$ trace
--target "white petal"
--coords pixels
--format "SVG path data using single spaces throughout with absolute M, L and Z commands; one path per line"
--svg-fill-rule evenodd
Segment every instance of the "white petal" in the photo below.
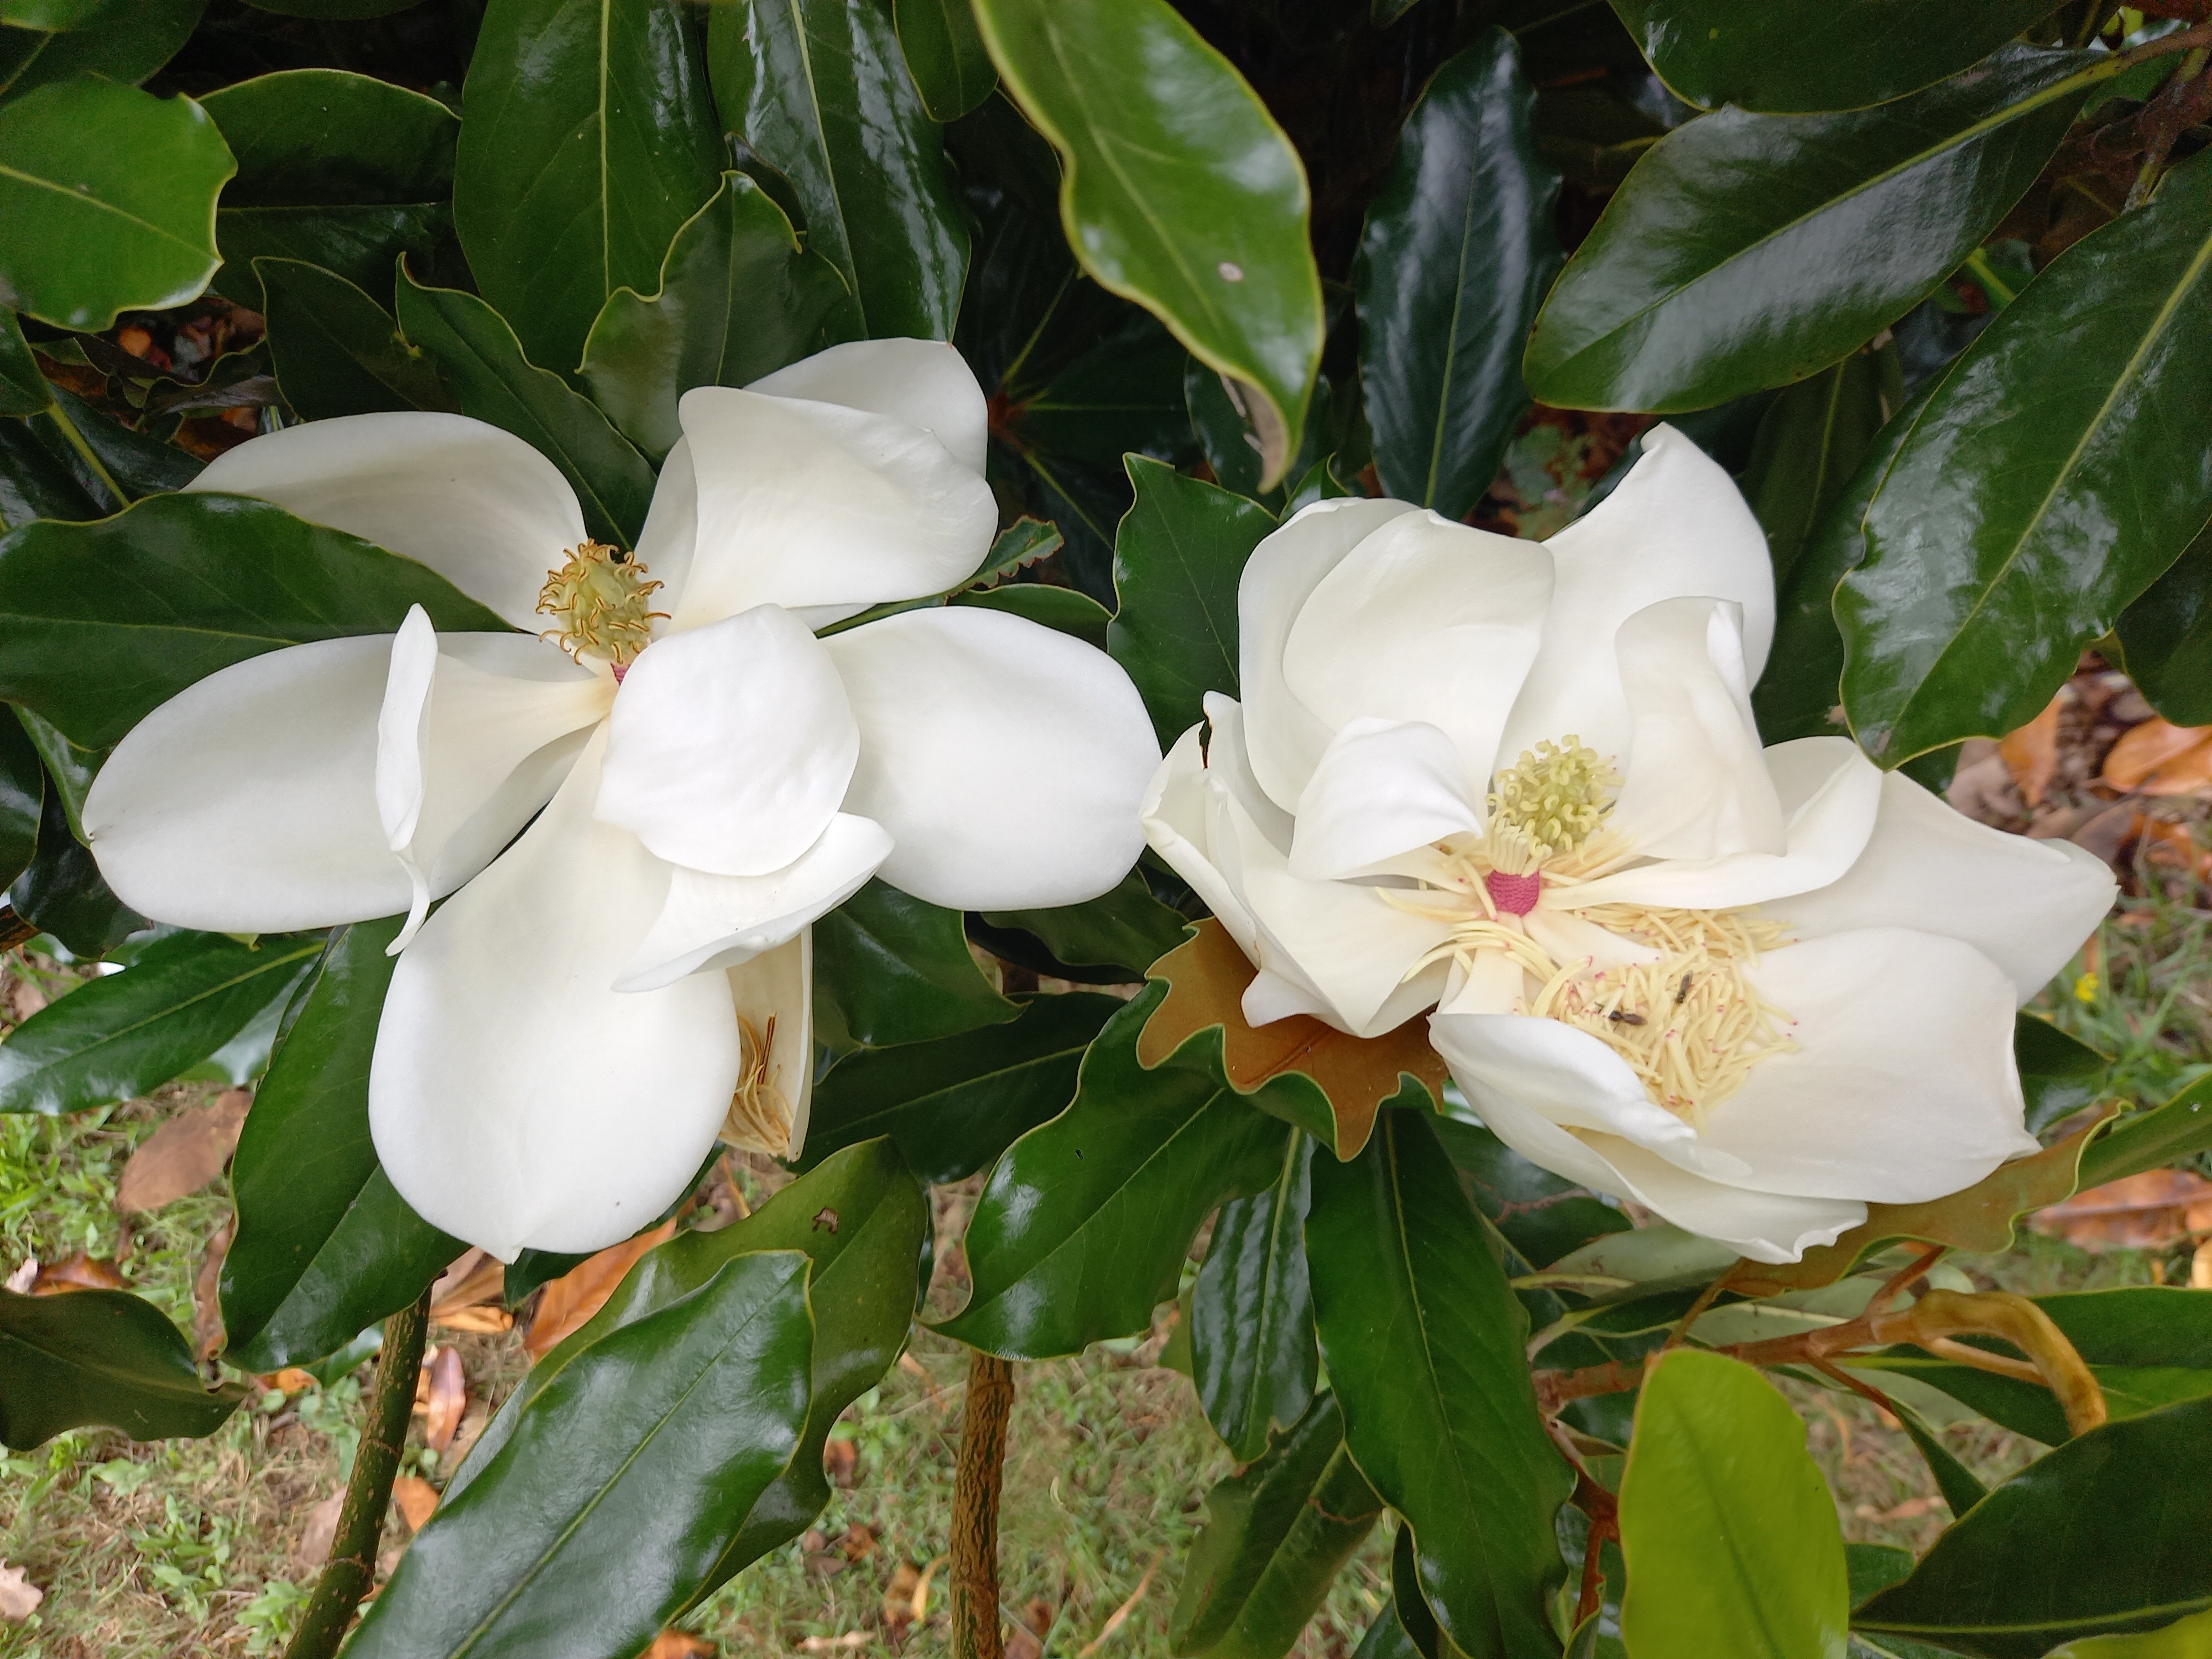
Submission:
M 1484 817 L 1471 802 L 1462 754 L 1447 733 L 1431 723 L 1362 718 L 1346 723 L 1324 752 L 1299 801 L 1289 867 L 1292 874 L 1312 881 L 1371 873 L 1413 848 L 1481 830 Z
M 1771 1263 L 1796 1261 L 1808 1248 L 1826 1245 L 1867 1218 L 1867 1205 L 1859 1201 L 1791 1194 L 1768 1194 L 1708 1178 L 1619 1137 L 1592 1133 L 1587 1144 L 1616 1172 L 1616 1183 L 1587 1182 L 1598 1189 L 1640 1202 L 1677 1226 L 1728 1243 L 1751 1260 Z
M 604 740 L 594 739 L 546 811 L 512 848 L 434 914 L 397 965 L 381 1017 L 369 1084 L 370 1122 L 378 1155 L 398 1190 L 424 1218 L 507 1261 L 523 1248 L 592 1252 L 635 1234 L 680 1194 L 714 1143 L 739 1074 L 741 1048 L 729 984 L 720 975 L 693 975 L 655 991 L 623 994 L 611 988 L 614 967 L 629 957 L 665 896 L 666 869 L 629 834 L 591 817 Z
M 975 607 L 907 611 L 823 641 L 842 677 L 861 735 L 861 753 L 844 809 L 880 822 L 896 841 L 882 877 L 927 902 L 966 910 L 1044 907 L 1080 902 L 1108 890 L 1127 872 L 1142 848 L 1139 808 L 1161 756 L 1148 716 L 1127 675 L 1102 651 L 1020 617 Z
M 1263 789 L 1284 811 L 1293 811 L 1310 775 L 1334 733 L 1330 727 L 1292 695 L 1284 682 L 1284 649 L 1301 611 L 1319 582 L 1364 539 L 1393 519 L 1419 510 L 1400 501 L 1355 499 L 1316 501 L 1257 544 L 1241 574 L 1238 591 L 1240 695 L 1244 706 L 1253 769 Z
M 832 821 L 817 842 L 786 869 L 764 876 L 721 876 L 672 865 L 665 904 L 614 985 L 618 992 L 651 991 L 691 973 L 728 968 L 790 941 L 816 919 L 858 890 L 878 869 L 892 848 L 890 836 L 872 820 L 840 813 Z
M 1475 1108 L 1486 1119 L 1509 1104 L 1535 1112 L 1559 1127 L 1606 1132 L 1674 1155 L 1694 1157 L 1698 1133 L 1688 1123 L 1656 1103 L 1626 1061 L 1599 1039 L 1562 1022 L 1523 1015 L 1442 1013 L 1431 1017 L 1432 1040 Z
M 665 611 L 685 590 L 697 543 L 699 500 L 696 474 L 689 439 L 679 439 L 663 462 L 635 551 L 636 563 L 643 574 L 662 584 L 661 592 L 653 596 L 653 604 Z M 668 624 L 665 619 L 654 624 L 658 632 L 665 633 Z
M 960 465 L 980 475 L 985 470 L 988 442 L 988 404 L 981 386 L 959 352 L 949 343 L 911 338 L 889 338 L 845 343 L 826 349 L 750 383 L 745 389 L 755 393 L 835 404 L 891 417 L 932 434 Z
M 550 799 L 612 698 L 612 677 L 580 667 L 544 641 L 520 635 L 449 635 L 441 639 L 417 605 L 393 639 L 391 672 L 380 720 L 376 797 L 389 844 L 414 883 L 408 924 L 391 948 L 395 955 L 413 939 L 432 899 L 450 893 L 486 866 Z
M 1971 943 L 2010 976 L 2023 1006 L 2046 985 L 2109 910 L 2118 888 L 2109 866 L 2085 849 L 2063 841 L 2030 839 L 2002 832 L 1968 819 L 1911 780 L 1893 771 L 1883 775 L 1879 817 L 1864 850 L 1839 881 L 1817 890 L 1798 894 L 1770 907 L 1802 939 L 1865 927 L 1905 927 Z
M 994 499 L 979 469 L 956 457 L 933 433 L 891 414 L 732 388 L 698 387 L 684 394 L 678 405 L 696 478 L 696 546 L 680 592 L 672 589 L 671 631 L 696 628 L 763 604 L 858 608 L 945 591 L 974 572 L 987 551 L 998 520 Z
M 805 626 L 776 605 L 763 605 L 705 627 L 655 641 L 630 665 L 611 715 L 605 774 L 597 810 L 601 820 L 631 830 L 653 853 L 673 864 L 726 876 L 766 876 L 784 869 L 818 840 L 836 813 L 854 772 L 861 739 L 837 666 Z
M 115 749 L 93 782 L 82 818 L 103 876 L 125 902 L 147 916 L 179 926 L 241 933 L 315 928 L 397 914 L 408 908 L 411 884 L 387 844 L 376 800 L 377 725 L 391 655 L 391 636 L 370 635 L 309 643 L 267 653 L 204 678 L 152 712 Z
M 553 464 L 518 437 L 478 420 L 441 412 L 393 411 L 313 421 L 257 437 L 218 456 L 185 489 L 256 496 L 427 565 L 518 628 L 535 630 L 538 593 L 547 576 L 587 534 L 570 484 Z
M 1747 679 L 1756 684 L 1773 634 L 1774 605 L 1771 564 L 1763 532 L 1727 472 L 1670 426 L 1660 425 L 1643 434 L 1643 455 L 1620 485 L 1596 508 L 1542 544 L 1556 562 L 1555 591 L 1540 653 L 1532 667 L 1500 747 L 1510 758 L 1541 739 L 1572 732 L 1602 754 L 1622 755 L 1628 738 L 1628 708 L 1607 646 L 1630 615 L 1660 600 L 1690 596 L 1733 600 L 1742 607 Z
M 1779 744 L 1765 750 L 1765 763 L 1784 820 L 1785 850 L 1781 854 L 1746 851 L 1706 860 L 1674 860 L 1640 865 L 1574 887 L 1547 887 L 1544 902 L 1582 906 L 1615 902 L 1718 910 L 1755 904 L 1826 885 L 1838 879 L 1863 851 L 1873 832 L 1882 790 L 1881 774 L 1849 738 L 1817 736 Z
M 1732 602 L 1683 598 L 1660 602 L 1634 614 L 1621 625 L 1616 643 L 1620 673 L 1630 702 L 1632 731 L 1625 780 L 1609 823 L 1644 857 L 1702 860 L 1744 853 L 1780 855 L 1787 846 L 1783 811 L 1766 768 L 1749 704 L 1736 606 Z
M 1751 1172 L 1741 1183 L 1767 1192 L 1908 1204 L 1935 1199 L 1973 1184 L 2008 1158 L 2036 1151 L 2038 1143 L 2022 1127 L 2022 1096 L 2013 1058 L 2014 1001 L 2011 981 L 1971 945 L 1901 927 L 1848 932 L 1767 953 L 1751 973 L 1761 995 L 1791 1016 L 1798 1050 L 1758 1062 L 1741 1091 L 1713 1109 L 1701 1144 L 1741 1159 Z
M 1458 749 L 1467 791 L 1480 799 L 1495 768 L 1499 735 L 1539 645 L 1553 586 L 1551 559 L 1539 546 L 1446 521 L 1431 511 L 1401 515 L 1367 537 L 1316 583 L 1290 629 L 1282 653 L 1282 673 L 1288 691 L 1334 732 L 1358 717 L 1425 721 L 1445 731 Z
M 1295 817 L 1274 803 L 1260 785 L 1253 770 L 1246 735 L 1244 710 L 1237 700 L 1209 690 L 1201 700 L 1208 726 L 1205 764 L 1211 778 L 1239 803 L 1273 845 L 1286 854 L 1294 842 Z
M 1146 841 L 1194 890 L 1249 958 L 1256 956 L 1256 927 L 1242 899 L 1214 860 L 1212 833 L 1212 795 L 1202 744 L 1203 727 L 1194 724 L 1172 747 L 1156 770 L 1140 805 L 1139 814 Z
M 793 1113 L 789 1145 L 781 1156 L 793 1162 L 801 1156 L 810 1117 L 814 1055 L 811 1030 L 811 933 L 809 927 L 785 943 L 727 969 L 727 978 L 739 1019 L 769 1043 L 765 1082 L 781 1097 Z
M 1437 1006 L 1437 1013 L 1506 1014 L 1513 1012 L 1526 993 L 1526 970 L 1504 951 L 1487 949 L 1476 951 L 1468 959 L 1453 961 L 1446 990 Z

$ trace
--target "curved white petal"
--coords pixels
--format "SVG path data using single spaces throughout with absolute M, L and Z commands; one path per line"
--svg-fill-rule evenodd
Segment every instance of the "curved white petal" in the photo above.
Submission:
M 1632 732 L 1622 788 L 1608 823 L 1639 854 L 1654 858 L 1703 860 L 1742 853 L 1780 855 L 1787 846 L 1783 811 L 1766 767 L 1749 703 L 1737 607 L 1733 602 L 1692 598 L 1661 601 L 1632 615 L 1619 629 L 1616 645 L 1620 676 L 1629 701 Z
M 968 910 L 1079 903 L 1109 890 L 1126 874 L 1142 848 L 1139 809 L 1161 754 L 1140 698 L 1121 666 L 1095 647 L 1022 618 L 981 608 L 948 606 L 901 613 L 823 641 L 844 681 L 862 744 L 844 809 L 882 823 L 896 844 L 881 869 L 884 879 L 930 902 Z
M 376 800 L 377 725 L 392 647 L 388 635 L 312 642 L 268 653 L 207 676 L 153 711 L 122 740 L 94 780 L 82 819 L 103 877 L 128 905 L 151 918 L 179 926 L 239 933 L 316 928 L 397 914 L 409 908 L 411 883 L 388 845 Z
M 809 629 L 779 606 L 768 605 L 655 642 L 631 664 L 614 702 L 598 817 L 633 832 L 656 856 L 716 876 L 764 877 L 783 869 L 817 842 L 833 818 L 854 774 L 861 738 L 836 664 Z
M 2004 833 L 1968 819 L 1911 779 L 1894 772 L 1883 775 L 1879 816 L 1865 848 L 1840 879 L 1820 890 L 1797 894 L 1771 908 L 1802 939 L 1856 928 L 1898 926 L 1959 939 L 1976 947 L 2012 978 L 2021 1005 L 2033 998 L 2063 966 L 2109 910 L 2118 887 L 2109 866 L 2085 849 L 2064 841 L 2035 840 Z
M 1249 957 L 1257 957 L 1256 927 L 1224 872 L 1214 861 L 1212 825 L 1214 792 L 1202 746 L 1203 726 L 1194 725 L 1176 741 L 1156 770 L 1140 804 L 1139 815 L 1146 841 L 1194 890 Z
M 1656 1103 L 1626 1061 L 1599 1039 L 1558 1020 L 1512 1014 L 1440 1013 L 1431 1018 L 1432 1040 L 1477 1110 L 1487 1119 L 1503 1102 L 1535 1111 L 1563 1129 L 1592 1130 L 1610 1133 L 1672 1156 L 1697 1159 L 1698 1134 L 1689 1123 Z
M 1849 738 L 1816 736 L 1776 745 L 1764 751 L 1767 773 L 1784 820 L 1785 849 L 1781 853 L 1740 852 L 1705 860 L 1670 860 L 1638 866 L 1574 886 L 1547 887 L 1543 904 L 1583 906 L 1616 902 L 1716 910 L 1753 905 L 1832 884 L 1859 858 L 1874 830 L 1882 789 L 1881 774 Z
M 1701 1143 L 1741 1159 L 1751 1172 L 1739 1183 L 1770 1192 L 1891 1203 L 1924 1202 L 1973 1184 L 2008 1158 L 2035 1152 L 2039 1143 L 2023 1129 L 2023 1100 L 2013 1057 L 2014 999 L 2011 980 L 1972 945 L 1902 927 L 1847 932 L 1767 953 L 1750 974 L 1763 997 L 1790 1015 L 1797 1050 L 1759 1061 L 1739 1091 L 1713 1109 Z
M 948 343 L 914 338 L 887 338 L 850 342 L 830 347 L 750 383 L 745 389 L 755 393 L 833 404 L 888 416 L 932 434 L 960 465 L 980 475 L 985 470 L 988 443 L 988 404 L 983 391 L 959 351 Z
M 582 668 L 544 641 L 520 635 L 451 635 L 441 639 L 421 607 L 416 606 L 392 640 L 391 670 L 378 724 L 376 799 L 387 839 L 414 885 L 408 922 L 390 949 L 394 955 L 405 947 L 425 919 L 430 900 L 453 891 L 488 864 L 551 796 L 612 698 L 612 677 Z
M 440 908 L 398 963 L 382 1012 L 369 1082 L 370 1124 L 379 1158 L 399 1193 L 424 1218 L 507 1261 L 525 1247 L 574 1253 L 595 1250 L 634 1235 L 678 1196 L 714 1141 L 740 1073 L 741 1043 L 729 983 L 719 975 L 692 975 L 658 990 L 627 994 L 611 989 L 615 967 L 629 957 L 665 897 L 666 871 L 631 835 L 592 818 L 604 742 L 595 738 L 544 814 L 511 849 Z
M 793 1162 L 801 1157 L 810 1118 L 814 1059 L 811 1017 L 812 961 L 811 926 L 787 942 L 727 969 L 726 976 L 745 1041 L 747 1066 L 757 1064 L 756 1043 L 764 1043 L 767 1049 L 763 1082 L 781 1098 L 792 1114 L 788 1145 L 777 1155 Z
M 1316 584 L 1290 629 L 1282 653 L 1282 673 L 1287 691 L 1334 732 L 1358 717 L 1425 721 L 1445 731 L 1458 750 L 1466 791 L 1479 800 L 1496 768 L 1499 736 L 1539 646 L 1553 588 L 1552 559 L 1537 545 L 1449 522 L 1431 511 L 1400 515 L 1365 538 Z
M 659 915 L 614 983 L 618 992 L 651 991 L 693 973 L 727 968 L 788 942 L 816 919 L 858 890 L 881 865 L 893 846 L 889 834 L 871 820 L 839 813 L 814 845 L 786 869 L 764 876 L 721 876 L 672 865 L 667 896 Z
M 1632 1142 L 1613 1136 L 1591 1134 L 1587 1144 L 1615 1171 L 1616 1182 L 1585 1183 L 1642 1203 L 1676 1225 L 1727 1243 L 1751 1260 L 1771 1263 L 1795 1261 L 1808 1249 L 1829 1244 L 1867 1218 L 1867 1206 L 1860 1200 L 1802 1194 L 1766 1193 L 1706 1177 Z M 1512 1139 L 1501 1129 L 1500 1139 Z
M 998 521 L 994 497 L 978 469 L 955 457 L 933 433 L 893 415 L 748 390 L 701 386 L 684 394 L 678 405 L 696 477 L 696 544 L 680 591 L 672 588 L 671 633 L 693 629 L 769 602 L 788 608 L 866 605 L 935 593 L 954 586 L 975 570 L 987 551 Z
M 1275 803 L 1260 785 L 1253 770 L 1245 729 L 1245 712 L 1237 699 L 1210 690 L 1201 699 L 1208 728 L 1205 760 L 1207 773 L 1215 783 L 1239 803 L 1273 845 L 1286 854 L 1294 842 L 1295 817 Z
M 1502 950 L 1487 949 L 1476 951 L 1470 957 L 1453 962 L 1445 992 L 1437 1003 L 1437 1013 L 1510 1014 L 1525 996 L 1527 975 L 1522 966 Z
M 218 456 L 185 489 L 255 496 L 425 564 L 518 628 L 534 630 L 542 623 L 535 611 L 542 584 L 587 535 L 577 499 L 558 467 L 517 436 L 471 417 L 440 412 L 391 411 L 313 421 L 257 437 Z
M 1542 544 L 1555 561 L 1555 591 L 1541 648 L 1517 701 L 1500 748 L 1510 757 L 1544 738 L 1571 732 L 1602 754 L 1622 755 L 1628 740 L 1628 708 L 1608 646 L 1629 616 L 1660 600 L 1693 596 L 1731 600 L 1742 606 L 1746 679 L 1756 684 L 1774 632 L 1772 568 L 1764 534 L 1727 472 L 1672 427 L 1660 425 L 1643 434 L 1643 456 L 1613 493 L 1591 512 Z
M 1324 752 L 1300 799 L 1288 866 L 1293 875 L 1310 881 L 1340 878 L 1373 872 L 1415 848 L 1482 830 L 1483 814 L 1471 801 L 1462 753 L 1447 733 L 1431 723 L 1362 718 L 1346 723 Z
M 1329 727 L 1292 695 L 1284 681 L 1283 652 L 1301 610 L 1321 580 L 1364 538 L 1394 519 L 1419 510 L 1402 501 L 1349 498 L 1314 502 L 1259 543 L 1243 567 L 1238 590 L 1240 684 L 1253 770 L 1262 788 L 1283 811 L 1293 811 L 1309 777 L 1333 734 Z
M 686 587 L 698 540 L 698 483 L 689 439 L 679 439 L 662 464 L 634 554 L 640 573 L 663 585 L 652 602 L 665 610 Z M 655 624 L 658 633 L 668 631 L 665 617 Z

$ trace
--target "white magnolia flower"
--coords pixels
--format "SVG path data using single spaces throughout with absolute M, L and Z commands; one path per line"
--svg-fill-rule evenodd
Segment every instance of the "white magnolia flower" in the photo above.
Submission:
M 1483 1121 L 1533 1162 L 1769 1261 L 1790 1260 L 1863 1220 L 1868 1201 L 1924 1201 L 1967 1185 L 2032 1149 L 2011 1049 L 2014 1009 L 2046 983 L 2108 907 L 2115 885 L 2104 864 L 2071 844 L 2012 837 L 1968 821 L 1905 776 L 1882 774 L 1841 735 L 1760 747 L 1747 700 L 1773 635 L 1773 586 L 1763 534 L 1723 471 L 1663 426 L 1622 486 L 1586 517 L 1541 545 L 1481 532 L 1387 499 L 1317 503 L 1259 545 L 1239 589 L 1243 702 L 1210 697 L 1211 744 L 1194 727 L 1163 763 L 1144 808 L 1148 838 L 1203 896 L 1260 969 L 1243 1001 L 1252 1024 L 1309 1013 L 1357 1036 L 1377 1036 L 1432 1006 L 1431 1037 Z
M 982 393 L 950 346 L 884 340 L 836 347 L 744 388 L 691 391 L 634 559 L 589 541 L 574 495 L 551 463 L 503 430 L 453 415 L 392 413 L 317 422 L 253 440 L 213 463 L 193 488 L 261 497 L 422 562 L 526 633 L 438 635 L 418 608 L 398 633 L 277 649 L 212 675 L 158 708 L 117 747 L 90 791 L 83 821 L 106 878 L 143 915 L 188 927 L 244 933 L 308 928 L 410 913 L 375 1048 L 369 1092 L 374 1144 L 394 1186 L 425 1218 L 508 1260 L 522 1247 L 587 1251 L 629 1237 L 678 1195 L 716 1138 L 791 1154 L 804 1136 L 811 1073 L 809 924 L 877 874 L 927 902 L 967 909 L 1066 905 L 1111 888 L 1141 850 L 1134 810 L 1159 751 L 1134 687 L 1102 652 L 1027 621 L 980 607 L 921 607 L 820 638 L 813 630 L 872 606 L 950 589 L 978 567 L 994 530 Z

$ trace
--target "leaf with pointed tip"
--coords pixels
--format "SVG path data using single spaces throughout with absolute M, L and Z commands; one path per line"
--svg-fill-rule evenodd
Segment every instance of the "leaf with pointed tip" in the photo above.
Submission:
M 2126 671 L 2159 714 L 2177 726 L 2212 725 L 2212 526 L 2209 526 L 2171 567 L 2122 612 L 2114 628 L 2124 650 Z
M 2100 1186 L 2132 1174 L 2172 1164 L 2212 1147 L 2212 1077 L 2201 1078 L 2154 1109 L 2134 1113 L 2120 1120 L 2109 1133 L 2093 1142 L 2081 1159 L 2081 1184 L 2084 1188 Z
M 361 289 L 332 271 L 298 261 L 264 257 L 252 263 L 261 286 L 272 368 L 285 399 L 303 418 L 319 419 L 385 410 L 451 409 L 452 404 L 434 367 L 401 336 L 396 320 Z
M 63 31 L 9 27 L 0 31 L 0 100 L 21 97 L 40 87 L 88 74 L 130 87 L 142 83 L 172 58 L 195 31 L 208 0 L 133 0 L 125 15 L 104 17 L 96 27 Z
M 2045 1019 L 2023 1012 L 2016 1016 L 2014 1051 L 2026 1098 L 2026 1121 L 2030 1133 L 2039 1134 L 2059 1121 L 2094 1102 L 2103 1089 L 2111 1068 L 2110 1058 L 2066 1034 Z
M 813 924 L 815 1018 L 824 1039 L 878 1047 L 926 1042 L 1017 1019 L 1021 1008 L 1000 995 L 985 978 L 966 942 L 959 913 L 929 904 L 873 878 L 844 902 Z
M 894 0 L 893 14 L 897 39 L 921 100 L 931 118 L 942 124 L 956 120 L 980 106 L 996 88 L 996 72 L 978 30 L 969 0 Z
M 1311 1138 L 1294 1129 L 1285 1135 L 1281 1170 L 1269 1188 L 1222 1206 L 1194 1289 L 1188 1318 L 1194 1384 L 1208 1420 L 1239 1463 L 1250 1463 L 1266 1451 L 1271 1432 L 1298 1424 L 1314 1401 L 1319 1365 L 1303 1231 L 1310 1201 Z
M 118 1290 L 88 1290 L 37 1297 L 0 1290 L 0 1444 L 21 1451 L 70 1428 L 94 1424 L 114 1427 L 137 1439 L 205 1437 L 224 1424 L 245 1395 L 235 1382 L 210 1389 L 204 1383 L 185 1339 L 172 1322 L 145 1300 Z

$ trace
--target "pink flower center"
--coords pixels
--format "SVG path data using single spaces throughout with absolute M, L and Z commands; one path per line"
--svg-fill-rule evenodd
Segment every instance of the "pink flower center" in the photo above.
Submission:
M 628 663 L 616 662 L 611 665 L 613 677 L 618 686 L 624 681 L 629 666 Z
M 1536 908 L 1542 885 L 1541 872 L 1511 874 L 1492 870 L 1485 878 L 1488 894 L 1500 913 L 1515 915 L 1526 915 Z

